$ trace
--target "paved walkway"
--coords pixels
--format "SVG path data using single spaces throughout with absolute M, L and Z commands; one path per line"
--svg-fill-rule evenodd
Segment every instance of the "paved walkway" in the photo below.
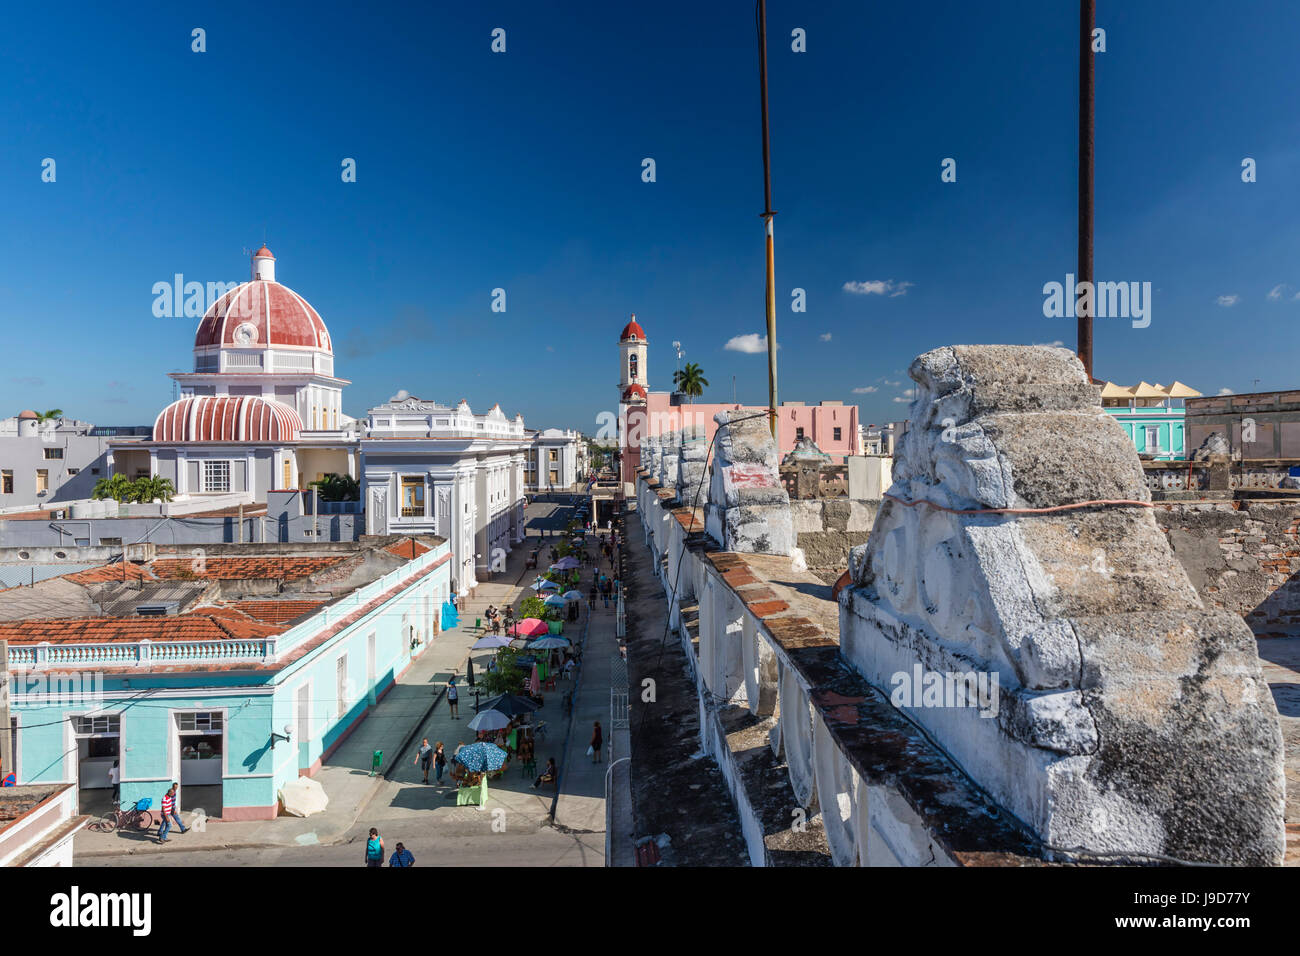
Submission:
M 474 692 L 461 681 L 460 720 L 452 720 L 444 695 L 446 680 L 454 667 L 464 678 L 469 647 L 478 637 L 472 626 L 488 605 L 515 605 L 534 593 L 527 587 L 536 572 L 523 566 L 541 531 L 562 531 L 571 510 L 560 502 L 540 501 L 528 506 L 528 539 L 511 553 L 507 570 L 479 586 L 476 595 L 463 604 L 458 628 L 440 635 L 316 775 L 331 799 L 327 811 L 304 819 L 288 817 L 249 823 L 210 823 L 204 831 L 178 835 L 164 848 L 143 835 L 79 833 L 75 848 L 79 864 L 203 865 L 205 855 L 214 863 L 250 863 L 256 865 L 356 865 L 356 846 L 371 825 L 379 827 L 390 848 L 400 838 L 422 863 L 500 865 L 604 865 L 605 844 L 604 782 L 609 756 L 596 765 L 585 754 L 594 720 L 601 720 L 609 750 L 609 664 L 617 650 L 613 600 L 607 611 L 599 599 L 591 615 L 583 602 L 580 620 L 566 625 L 565 636 L 585 642 L 582 670 L 573 685 L 561 680 L 536 716 L 547 723 L 547 734 L 536 750 L 540 767 L 553 752 L 561 768 L 560 792 L 533 789 L 517 764 L 491 786 L 487 808 L 456 807 L 448 778 L 442 787 L 424 784 L 413 756 L 422 737 L 444 742 L 447 753 L 475 737 L 466 725 L 474 713 Z M 564 689 L 577 685 L 571 727 L 561 707 Z M 385 752 L 385 776 L 369 776 L 372 751 Z M 474 654 L 477 674 L 490 656 L 485 652 Z M 583 591 L 590 589 L 591 567 L 583 569 Z

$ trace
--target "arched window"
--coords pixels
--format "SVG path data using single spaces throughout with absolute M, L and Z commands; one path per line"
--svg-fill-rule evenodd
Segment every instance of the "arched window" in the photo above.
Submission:
M 637 354 L 633 353 L 629 357 L 629 370 L 630 376 L 629 381 L 633 382 L 637 381 L 638 373 L 638 358 Z

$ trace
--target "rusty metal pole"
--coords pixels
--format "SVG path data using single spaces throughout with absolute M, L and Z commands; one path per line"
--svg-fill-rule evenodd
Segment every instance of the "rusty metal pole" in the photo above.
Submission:
M 769 416 L 771 433 L 779 448 L 777 421 L 777 355 L 775 301 L 773 218 L 775 213 L 771 206 L 770 149 L 768 109 L 765 10 L 766 0 L 759 0 L 757 13 L 760 71 L 762 138 L 764 177 L 765 207 L 761 217 L 765 223 L 766 261 L 766 330 L 768 357 L 769 399 Z
M 1094 181 L 1095 60 L 1092 48 L 1092 36 L 1096 19 L 1096 0 L 1080 0 L 1079 121 L 1078 220 L 1078 241 L 1077 284 L 1093 283 Z M 1077 308 L 1077 352 L 1090 380 L 1093 375 L 1093 314 L 1095 310 L 1095 288 L 1086 308 Z

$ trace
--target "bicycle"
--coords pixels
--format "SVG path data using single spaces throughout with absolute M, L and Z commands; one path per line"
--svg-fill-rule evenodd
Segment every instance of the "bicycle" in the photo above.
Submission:
M 111 832 L 115 830 L 135 828 L 142 830 L 147 830 L 151 828 L 153 823 L 153 817 L 148 808 L 152 802 L 150 798 L 144 798 L 139 800 L 128 809 L 118 808 L 108 813 L 104 817 L 89 825 L 88 829 L 99 832 Z

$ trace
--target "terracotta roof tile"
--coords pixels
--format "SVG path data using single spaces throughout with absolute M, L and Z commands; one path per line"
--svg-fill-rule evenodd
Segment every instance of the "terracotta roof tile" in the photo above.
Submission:
M 229 606 L 258 621 L 275 624 L 285 624 L 308 614 L 314 613 L 322 607 L 325 602 L 309 600 L 250 600 L 248 601 L 232 602 Z
M 83 586 L 101 583 L 123 581 L 149 581 L 156 580 L 155 575 L 145 567 L 131 563 L 116 562 L 63 575 L 64 579 Z
M 209 612 L 155 617 L 44 619 L 0 622 L 0 639 L 14 644 L 135 642 L 146 639 L 153 641 L 214 641 L 261 638 L 281 633 L 285 627 L 255 621 L 232 610 L 230 618 L 211 612 L 220 610 L 209 608 Z
M 397 557 L 412 560 L 427 552 L 431 549 L 412 538 L 408 538 L 384 549 L 389 553 Z
M 156 559 L 152 564 L 153 572 L 161 579 L 197 579 L 242 580 L 262 579 L 277 580 L 298 580 L 339 563 L 351 555 L 332 555 L 328 556 L 269 556 L 232 558 L 228 557 L 208 557 L 204 559 Z

